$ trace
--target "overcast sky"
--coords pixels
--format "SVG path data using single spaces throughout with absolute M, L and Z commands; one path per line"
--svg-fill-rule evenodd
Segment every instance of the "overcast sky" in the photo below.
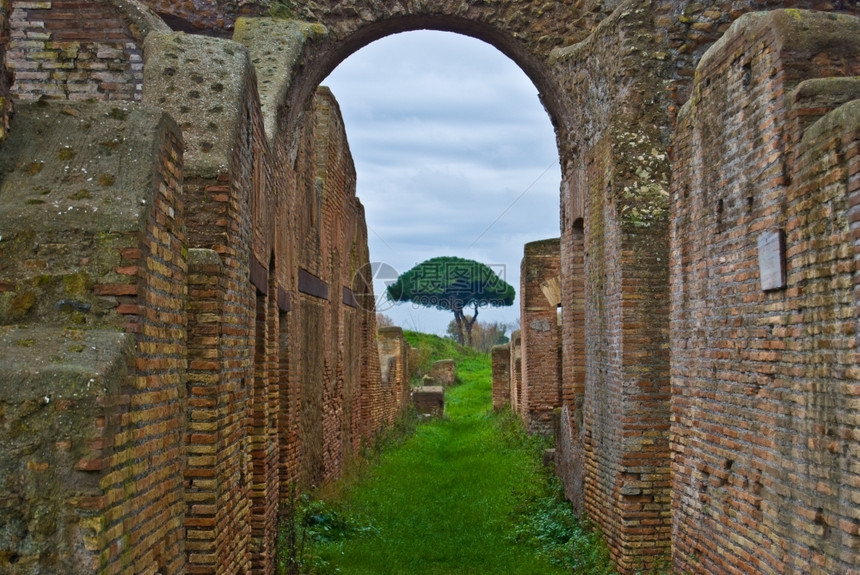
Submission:
M 537 96 L 537 89 L 513 61 L 488 44 L 463 36 L 445 32 L 417 31 L 385 37 L 350 56 L 324 81 L 340 104 L 357 173 L 357 193 L 366 210 L 371 261 L 388 264 L 374 283 L 378 308 L 405 329 L 444 334 L 452 313 L 385 301 L 382 295 L 390 268 L 400 273 L 433 256 L 456 256 L 478 260 L 495 268 L 504 266 L 505 278 L 519 293 L 520 267 L 524 243 L 558 236 L 560 170 L 554 134 L 548 117 Z M 513 324 L 519 316 L 519 297 L 512 308 L 481 309 L 478 319 Z

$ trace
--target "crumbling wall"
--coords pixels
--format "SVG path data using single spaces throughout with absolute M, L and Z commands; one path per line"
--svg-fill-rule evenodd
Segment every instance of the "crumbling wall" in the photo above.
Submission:
M 521 265 L 521 284 L 520 291 L 521 313 L 521 384 L 519 395 L 522 417 L 529 431 L 550 435 L 552 431 L 552 411 L 561 405 L 561 391 L 560 340 L 557 291 L 553 286 L 558 286 L 560 269 L 559 239 L 549 239 L 526 244 Z
M 522 408 L 521 393 L 522 361 L 521 330 L 512 331 L 510 345 L 511 364 L 510 373 L 511 378 L 510 385 L 511 408 L 517 413 L 521 413 Z
M 355 196 L 355 174 L 339 109 L 331 93 L 323 88 L 314 100 L 314 107 L 296 157 L 294 179 L 301 194 L 292 200 L 291 215 L 297 288 L 289 319 L 298 323 L 291 330 L 295 344 L 291 349 L 292 380 L 296 382 L 300 399 L 301 472 L 298 479 L 305 484 L 318 484 L 337 475 L 346 461 L 357 453 L 359 446 L 379 429 L 384 418 L 397 411 L 393 396 L 381 393 L 381 379 L 375 339 L 375 310 L 371 287 L 362 284 L 358 271 L 368 264 L 367 237 L 363 208 Z M 292 140 L 277 143 L 276 154 L 288 155 Z
M 265 188 L 259 172 L 254 170 L 254 159 L 261 146 L 254 138 L 256 86 L 247 54 L 236 43 L 169 32 L 151 34 L 147 37 L 143 100 L 166 109 L 182 128 L 185 141 L 185 172 L 183 192 L 188 208 L 188 247 L 215 253 L 222 263 L 216 267 L 213 255 L 195 259 L 189 304 L 193 313 L 190 319 L 189 404 L 188 418 L 185 525 L 189 535 L 188 562 L 191 569 L 211 568 L 215 565 L 260 566 L 273 551 L 276 497 L 267 434 L 265 349 L 258 349 L 257 338 L 266 346 L 266 277 L 256 273 L 251 284 L 251 204 L 253 194 Z M 200 324 L 207 320 L 217 322 L 217 335 L 200 331 Z M 197 291 L 195 283 L 207 276 L 211 291 Z M 219 525 L 226 516 L 235 519 Z M 248 546 L 256 552 L 247 556 Z
M 442 359 L 434 362 L 431 367 L 430 374 L 436 384 L 441 385 L 444 387 L 449 387 L 455 384 L 457 380 L 455 360 L 449 359 Z
M 376 396 L 371 406 L 372 418 L 380 424 L 392 421 L 402 405 L 394 392 L 403 388 L 400 382 L 385 393 L 374 394 L 374 389 L 380 389 L 381 376 L 377 367 L 372 380 L 362 381 L 361 362 L 364 356 L 379 354 L 375 344 L 371 349 L 362 337 L 363 329 L 375 329 L 375 308 L 366 301 L 359 302 L 353 289 L 359 270 L 368 265 L 367 238 L 363 207 L 355 196 L 355 171 L 347 142 L 345 129 L 336 100 L 329 90 L 322 87 L 314 99 L 313 122 L 314 162 L 313 187 L 305 188 L 304 204 L 312 206 L 296 228 L 296 245 L 301 247 L 297 258 L 300 269 L 319 279 L 304 286 L 299 276 L 300 305 L 312 296 L 318 306 L 326 300 L 325 319 L 309 328 L 320 333 L 323 352 L 323 380 L 304 382 L 322 386 L 319 404 L 305 403 L 304 417 L 314 413 L 321 413 L 322 478 L 308 478 L 311 482 L 329 480 L 337 476 L 348 459 L 356 454 L 362 441 L 371 438 L 362 429 L 363 424 L 353 413 L 368 396 Z M 305 345 L 295 347 L 296 357 L 320 352 L 318 348 Z M 319 241 L 316 245 L 298 239 L 318 234 Z M 307 387 L 308 395 L 316 390 Z M 297 337 L 307 337 L 303 331 Z
M 403 335 L 402 327 L 382 327 L 378 332 L 379 359 L 384 364 L 383 371 L 381 393 L 393 399 L 375 403 L 375 405 L 388 406 L 389 408 L 370 420 L 378 420 L 383 424 L 390 424 L 408 402 L 411 388 L 408 362 L 410 347 Z
M 163 112 L 135 104 L 18 104 L 9 137 L 3 146 L 0 223 L 3 280 L 0 289 L 0 319 L 3 325 L 3 427 L 2 500 L 12 506 L 2 511 L 4 527 L 0 541 L 0 568 L 8 572 L 37 572 L 41 569 L 71 573 L 150 571 L 175 574 L 184 572 L 183 478 L 186 345 L 185 310 L 186 278 L 184 204 L 181 191 L 183 142 L 177 125 Z
M 498 410 L 510 405 L 511 401 L 510 391 L 511 373 L 511 352 L 510 343 L 507 344 L 494 346 L 491 351 L 492 387 L 493 409 Z
M 143 100 L 171 114 L 129 103 L 118 106 L 19 104 L 14 132 L 4 147 L 5 179 L 0 315 L 4 323 L 20 326 L 3 333 L 8 350 L 57 348 L 56 362 L 70 362 L 69 376 L 39 366 L 53 359 L 39 356 L 28 373 L 10 362 L 13 378 L 33 382 L 39 398 L 7 394 L 10 414 L 23 423 L 34 406 L 59 401 L 27 424 L 53 413 L 71 426 L 55 452 L 45 443 L 54 431 L 33 435 L 25 448 L 39 455 L 9 494 L 19 520 L 0 552 L 4 567 L 16 571 L 49 564 L 65 572 L 274 572 L 277 513 L 293 482 L 315 483 L 335 476 L 350 456 L 406 403 L 381 390 L 372 285 L 353 286 L 353 276 L 368 260 L 363 208 L 354 196 L 355 176 L 339 112 L 331 94 L 322 90 L 297 138 L 277 135 L 258 94 L 258 83 L 246 46 L 225 40 L 150 30 L 146 37 Z M 46 510 L 67 506 L 55 539 L 47 536 Z M 55 476 L 59 488 L 48 499 L 36 497 L 29 486 Z M 30 320 L 35 325 L 25 338 L 17 332 Z M 38 526 L 37 545 L 25 533 Z M 81 398 L 66 399 L 66 388 Z M 62 414 L 77 407 L 74 418 Z
M 561 403 L 555 444 L 556 454 L 556 473 L 562 480 L 566 496 L 579 516 L 584 510 L 585 459 L 584 442 L 585 429 L 584 414 L 586 379 L 586 323 L 585 264 L 586 260 L 582 196 L 584 182 L 575 182 L 576 191 L 565 198 L 566 219 L 562 236 L 560 250 L 562 254 L 560 278 L 562 296 L 561 305 L 563 350 L 562 357 L 562 378 Z
M 673 394 L 673 535 L 676 569 L 696 573 L 731 573 L 739 562 L 758 573 L 848 573 L 856 569 L 858 548 L 855 390 L 857 386 L 857 258 L 858 152 L 860 133 L 860 19 L 796 10 L 749 14 L 738 20 L 700 62 L 691 98 L 679 116 L 673 188 L 672 312 Z
M 656 28 L 651 5 L 624 3 L 582 43 L 553 51 L 551 58 L 570 96 L 573 114 L 569 145 L 577 153 L 563 157 L 561 210 L 564 353 L 565 381 L 562 392 L 572 445 L 560 448 L 584 466 L 581 490 L 577 473 L 567 474 L 569 494 L 583 493 L 577 503 L 603 530 L 619 572 L 628 573 L 651 566 L 670 552 L 670 522 L 668 298 L 668 211 L 669 159 L 667 148 L 672 123 L 668 113 L 672 66 Z M 574 323 L 584 308 L 584 331 Z M 576 427 L 580 412 L 582 424 Z
M 12 109 L 12 102 L 10 96 L 10 85 L 12 81 L 11 74 L 6 63 L 6 57 L 11 29 L 9 19 L 11 8 L 9 0 L 0 2 L 0 142 L 4 141 L 9 124 L 10 116 Z
M 236 22 L 235 42 L 168 34 L 164 24 L 134 0 L 6 2 L 0 7 L 0 44 L 19 101 L 41 96 L 67 100 L 62 115 L 52 111 L 49 120 L 78 118 L 86 108 L 68 104 L 69 99 L 141 99 L 170 112 L 185 140 L 172 153 L 123 136 L 92 140 L 106 157 L 131 149 L 136 158 L 170 157 L 150 173 L 166 190 L 184 175 L 181 197 L 155 207 L 153 223 L 136 213 L 121 234 L 116 227 L 93 235 L 92 243 L 53 238 L 69 216 L 112 188 L 111 172 L 63 174 L 58 188 L 71 210 L 42 217 L 53 239 L 29 243 L 1 233 L 0 317 L 9 327 L 5 345 L 26 349 L 31 339 L 59 347 L 60 365 L 92 343 L 110 356 L 83 370 L 112 384 L 80 401 L 84 419 L 104 408 L 104 420 L 117 426 L 83 428 L 42 459 L 28 458 L 21 489 L 67 468 L 64 449 L 77 458 L 79 444 L 118 454 L 103 469 L 82 470 L 81 493 L 96 493 L 91 475 L 111 477 L 109 496 L 73 500 L 58 541 L 41 547 L 67 550 L 76 524 L 85 532 L 84 548 L 117 571 L 273 570 L 273 522 L 292 482 L 314 483 L 332 475 L 352 450 L 390 419 L 395 394 L 381 384 L 372 293 L 355 272 L 367 258 L 361 206 L 347 191 L 352 179 L 344 137 L 328 96 L 310 97 L 321 79 L 350 52 L 381 35 L 423 26 L 446 27 L 490 41 L 520 64 L 535 83 L 557 129 L 563 173 L 560 241 L 563 357 L 558 455 L 567 493 L 605 532 L 620 572 L 649 567 L 669 550 L 673 528 L 677 567 L 728 571 L 733 561 L 756 562 L 763 570 L 848 570 L 855 561 L 850 384 L 856 378 L 856 109 L 853 28 L 847 39 L 833 35 L 846 21 L 831 16 L 816 45 L 802 29 L 771 45 L 736 35 L 705 60 L 694 90 L 694 63 L 755 2 L 292 2 L 295 14 L 321 24 L 269 19 L 235 20 L 270 9 L 269 2 L 151 2 L 151 4 L 218 35 Z M 17 128 L 51 155 L 24 161 L 3 177 L 37 176 L 100 154 L 55 148 L 52 128 Z M 669 276 L 669 155 L 676 105 L 694 95 L 682 117 L 676 147 L 672 282 Z M 510 401 L 520 413 L 528 414 L 529 388 L 518 379 L 528 357 L 512 337 Z M 8 395 L 17 419 L 52 407 L 65 418 L 66 404 Z M 52 186 L 7 188 L 28 194 L 24 210 L 56 209 Z M 23 567 L 42 560 L 12 544 L 0 559 Z M 119 105 L 98 122 L 122 122 L 141 110 Z M 674 371 L 673 451 L 670 448 L 669 347 Z M 760 252 L 768 274 L 766 293 L 755 287 Z M 34 534 L 47 531 L 44 511 L 31 507 Z M 782 12 L 779 21 L 807 26 L 807 15 Z M 124 510 L 126 488 L 143 512 L 131 517 Z M 851 10 L 844 2 L 815 2 L 817 9 Z M 178 337 L 178 313 L 188 313 L 187 338 Z M 64 345 L 83 322 L 85 343 Z M 32 372 L 9 379 L 46 387 Z M 179 227 L 185 203 L 188 245 L 182 245 Z M 739 96 L 714 98 L 721 81 Z M 730 115 L 718 102 L 751 105 Z M 816 76 L 847 76 L 830 82 L 799 82 Z M 39 115 L 24 106 L 18 126 Z M 134 420 L 138 434 L 113 433 Z M 739 455 L 728 458 L 726 428 Z M 669 502 L 674 469 L 675 524 Z M 63 272 L 39 273 L 47 261 Z M 777 63 L 760 74 L 752 72 L 768 60 Z M 670 284 L 674 303 L 670 341 Z
M 149 31 L 169 31 L 167 26 L 153 14 L 132 0 L 125 2 L 125 10 L 119 12 L 113 2 L 92 0 L 54 0 L 43 2 L 11 0 L 9 16 L 9 41 L 5 61 L 14 78 L 10 92 L 20 99 L 48 98 L 75 100 L 140 100 L 142 95 L 143 67 L 142 40 Z

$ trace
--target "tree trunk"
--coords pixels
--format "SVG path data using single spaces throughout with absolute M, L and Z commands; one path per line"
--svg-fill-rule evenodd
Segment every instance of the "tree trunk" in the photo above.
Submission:
M 454 310 L 455 320 L 456 325 L 457 329 L 457 334 L 458 342 L 461 346 L 464 345 L 464 334 L 463 330 L 464 318 L 463 314 L 461 310 Z M 471 328 L 471 326 L 468 327 Z
M 465 321 L 465 327 L 467 338 L 468 346 L 473 348 L 472 328 L 475 323 L 477 319 L 478 313 L 478 305 L 476 302 L 474 305 L 474 313 L 471 319 Z

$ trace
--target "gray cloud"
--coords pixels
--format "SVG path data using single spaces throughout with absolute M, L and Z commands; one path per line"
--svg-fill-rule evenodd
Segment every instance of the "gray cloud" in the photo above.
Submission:
M 491 46 L 473 39 L 449 33 L 422 31 L 389 36 L 353 54 L 324 81 L 340 103 L 357 172 L 359 196 L 366 208 L 371 259 L 385 262 L 401 272 L 432 256 L 453 255 L 506 266 L 506 280 L 519 290 L 519 268 L 525 242 L 558 236 L 558 193 L 560 177 L 553 129 L 530 81 L 514 63 Z M 401 304 L 385 312 L 406 328 L 443 334 L 451 314 Z M 481 311 L 480 319 L 513 323 L 519 314 L 518 299 L 512 308 Z

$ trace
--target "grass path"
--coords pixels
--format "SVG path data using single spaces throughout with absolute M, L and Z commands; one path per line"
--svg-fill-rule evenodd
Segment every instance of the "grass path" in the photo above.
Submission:
M 544 542 L 534 526 L 535 516 L 528 518 L 517 512 L 527 505 L 532 509 L 540 499 L 554 499 L 539 461 L 535 443 L 512 424 L 513 418 L 491 414 L 491 379 L 489 359 L 486 355 L 464 359 L 457 368 L 463 383 L 447 392 L 445 418 L 420 424 L 413 435 L 398 446 L 382 453 L 379 462 L 345 485 L 333 488 L 336 495 L 325 504 L 342 518 L 334 522 L 322 512 L 315 515 L 322 523 L 331 522 L 333 533 L 314 545 L 312 552 L 317 572 L 372 575 L 539 574 L 570 573 L 570 569 L 552 563 L 549 556 L 559 546 L 551 542 L 555 510 L 536 518 L 546 524 Z M 559 532 L 560 540 L 567 542 L 570 536 Z M 346 536 L 337 536 L 338 529 L 350 533 Z

